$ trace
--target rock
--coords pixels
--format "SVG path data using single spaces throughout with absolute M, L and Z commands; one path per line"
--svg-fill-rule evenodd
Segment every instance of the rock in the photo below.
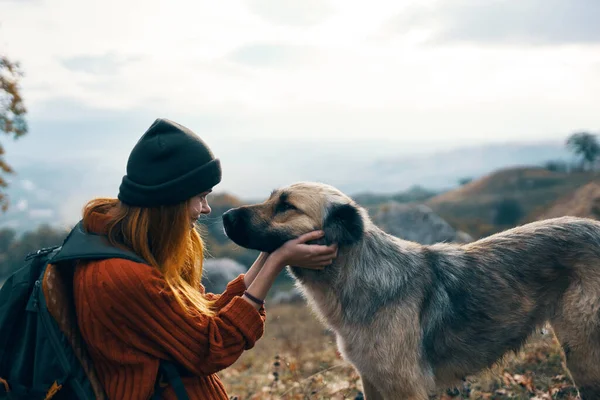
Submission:
M 270 304 L 284 304 L 299 303 L 304 302 L 304 298 L 299 290 L 295 287 L 287 290 L 279 290 L 274 293 L 272 297 L 269 301 Z
M 456 236 L 456 240 L 454 240 L 454 242 L 459 243 L 468 243 L 473 241 L 473 238 L 467 233 L 463 231 L 457 231 Z
M 402 239 L 412 241 L 423 244 L 432 244 L 442 242 L 450 242 L 465 243 L 473 240 L 467 233 L 456 230 L 430 208 L 423 204 L 405 204 L 392 201 L 383 204 L 376 210 L 372 217 L 373 222 L 386 232 Z
M 241 274 L 247 271 L 246 267 L 232 259 L 226 258 L 218 258 L 214 259 L 205 259 L 203 266 L 203 275 L 202 282 L 207 292 L 212 293 L 222 293 L 229 282 Z

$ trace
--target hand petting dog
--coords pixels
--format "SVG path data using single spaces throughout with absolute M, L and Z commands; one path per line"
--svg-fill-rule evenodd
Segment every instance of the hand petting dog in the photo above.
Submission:
M 297 267 L 316 270 L 323 270 L 326 266 L 331 265 L 337 256 L 338 244 L 333 244 L 328 246 L 315 244 L 307 244 L 308 241 L 320 239 L 324 236 L 324 231 L 318 230 L 301 235 L 296 239 L 289 240 L 273 253 L 270 257 L 275 257 L 280 264 Z

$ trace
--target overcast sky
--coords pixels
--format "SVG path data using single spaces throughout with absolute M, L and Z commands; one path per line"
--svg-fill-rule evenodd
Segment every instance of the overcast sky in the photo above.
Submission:
M 62 110 L 54 118 L 71 118 L 70 109 L 48 106 L 62 102 L 84 108 L 124 111 L 141 109 L 164 115 L 175 114 L 193 122 L 199 117 L 231 121 L 230 135 L 335 137 L 390 136 L 407 139 L 416 134 L 433 137 L 478 138 L 486 132 L 495 137 L 520 138 L 563 134 L 571 129 L 599 126 L 597 107 L 600 99 L 600 2 L 596 0 L 447 0 L 443 1 L 255 0 L 239 1 L 79 0 L 0 0 L 0 51 L 21 62 L 27 75 L 23 83 L 25 96 L 33 115 L 39 119 Z M 193 127 L 202 133 L 201 123 Z
M 334 0 L 169 0 L 0 0 L 0 52 L 21 63 L 26 74 L 22 87 L 29 111 L 30 133 L 24 139 L 7 145 L 12 162 L 22 162 L 26 153 L 72 146 L 61 155 L 77 154 L 104 158 L 121 167 L 132 145 L 157 116 L 171 118 L 193 129 L 229 160 L 251 153 L 253 142 L 262 147 L 277 140 L 285 142 L 303 140 L 333 144 L 353 142 L 393 143 L 365 148 L 367 158 L 391 149 L 413 149 L 426 142 L 428 149 L 454 147 L 486 141 L 512 141 L 561 140 L 578 129 L 600 130 L 600 0 L 420 0 L 416 1 L 384 0 L 368 1 Z M 245 161 L 239 161 L 239 173 L 243 173 Z

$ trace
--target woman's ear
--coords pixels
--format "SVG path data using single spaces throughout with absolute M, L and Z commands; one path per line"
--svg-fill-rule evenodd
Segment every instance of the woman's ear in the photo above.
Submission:
M 362 238 L 364 230 L 364 225 L 363 220 L 357 207 L 351 204 L 336 204 L 331 207 L 327 215 L 323 225 L 325 243 L 330 244 L 349 245 L 357 242 Z

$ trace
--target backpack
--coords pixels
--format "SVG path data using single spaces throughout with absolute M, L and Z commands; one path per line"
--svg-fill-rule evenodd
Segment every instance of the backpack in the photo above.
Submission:
M 132 252 L 111 246 L 104 236 L 85 232 L 81 220 L 71 231 L 61 245 L 42 249 L 27 255 L 23 266 L 9 277 L 0 290 L 0 399 L 23 399 L 58 400 L 63 399 L 102 400 L 107 399 L 78 329 L 73 298 L 72 279 L 77 260 L 120 258 L 145 263 L 143 259 Z M 153 399 L 159 399 L 167 381 L 171 384 L 179 400 L 188 399 L 181 377 L 182 368 L 168 361 L 161 361 L 155 387 Z

